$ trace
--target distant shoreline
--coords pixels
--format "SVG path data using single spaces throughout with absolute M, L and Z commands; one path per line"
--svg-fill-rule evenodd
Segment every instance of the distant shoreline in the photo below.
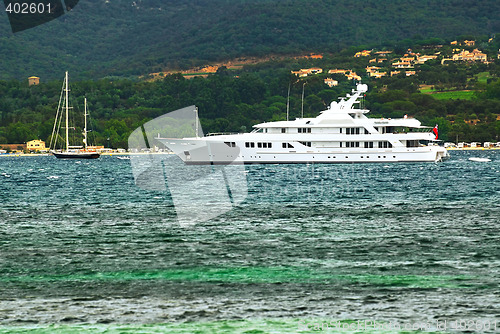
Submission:
M 129 152 L 111 153 L 105 152 L 107 153 L 101 153 L 101 156 L 122 156 L 135 155 L 156 154 L 173 154 L 175 153 L 163 152 L 134 152 L 136 153 Z M 45 153 L 27 153 L 29 154 L 23 153 L 10 153 L 8 154 L 0 154 L 0 157 L 34 157 L 47 156 L 51 156 L 51 154 Z
M 464 150 L 462 151 L 469 150 L 473 150 L 471 151 L 478 150 L 485 151 L 496 150 L 500 150 L 500 147 L 486 148 L 482 147 L 470 148 L 472 147 L 469 147 L 465 148 L 447 148 L 447 150 L 459 151 Z
M 129 152 L 111 153 L 106 152 L 101 154 L 101 156 L 115 156 L 113 155 L 120 156 L 137 155 L 152 154 L 173 154 L 175 153 L 161 152 L 139 152 L 133 153 Z M 469 148 L 447 148 L 447 150 L 452 151 L 495 151 L 500 150 L 500 147 L 487 148 L 481 147 L 473 148 L 467 147 Z M 0 154 L 0 157 L 31 157 L 48 156 L 52 155 L 46 153 L 42 154 L 38 153 L 31 153 L 27 154 L 23 153 L 13 153 L 9 154 Z

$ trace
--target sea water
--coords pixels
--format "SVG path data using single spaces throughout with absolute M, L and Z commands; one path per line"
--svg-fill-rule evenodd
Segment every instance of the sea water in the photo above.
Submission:
M 450 160 L 442 163 L 421 163 L 314 165 L 262 165 L 244 166 L 248 193 L 243 202 L 217 217 L 188 226 L 177 223 L 175 204 L 169 192 L 145 190 L 135 185 L 130 161 L 107 156 L 87 161 L 59 160 L 52 157 L 0 157 L 0 332 L 77 333 L 269 333 L 344 332 L 473 331 L 494 332 L 500 329 L 500 249 L 500 151 L 452 151 Z M 490 162 L 468 161 L 469 157 L 488 157 Z

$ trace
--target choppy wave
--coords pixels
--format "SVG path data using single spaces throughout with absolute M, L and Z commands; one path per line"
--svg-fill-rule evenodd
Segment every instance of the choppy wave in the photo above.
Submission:
M 468 160 L 470 152 L 452 152 L 452 160 L 437 164 L 293 165 L 247 166 L 248 196 L 242 204 L 216 218 L 187 227 L 177 224 L 175 207 L 168 192 L 142 190 L 135 186 L 129 162 L 106 157 L 77 164 L 48 157 L 0 159 L 0 213 L 2 220 L 0 227 L 0 332 L 31 330 L 43 332 L 203 332 L 210 333 L 255 331 L 288 333 L 296 330 L 300 319 L 338 320 L 346 322 L 369 319 L 383 321 L 431 321 L 435 319 L 493 319 L 498 315 L 500 270 L 499 246 L 500 188 L 500 154 L 496 152 L 473 152 L 493 161 L 479 164 Z

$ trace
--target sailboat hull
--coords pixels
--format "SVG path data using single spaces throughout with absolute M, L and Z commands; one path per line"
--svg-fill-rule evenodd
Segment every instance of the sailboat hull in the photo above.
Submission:
M 52 152 L 52 153 L 56 158 L 63 159 L 96 159 L 100 157 L 100 154 L 95 152 L 80 152 L 82 153 L 74 152 Z

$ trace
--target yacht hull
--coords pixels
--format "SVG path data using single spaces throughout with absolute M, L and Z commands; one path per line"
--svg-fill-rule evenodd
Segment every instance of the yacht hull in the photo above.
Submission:
M 61 159 L 96 159 L 100 157 L 100 153 L 90 152 L 79 153 L 59 152 L 52 152 L 52 153 L 56 158 Z
M 402 162 L 438 162 L 448 158 L 447 150 L 439 146 L 429 146 L 410 148 L 372 149 L 351 149 L 347 148 L 325 149 L 297 148 L 293 150 L 281 149 L 250 149 L 243 147 L 244 143 L 236 143 L 236 147 L 229 147 L 223 142 L 206 141 L 201 138 L 193 140 L 175 139 L 165 139 L 159 138 L 158 140 L 180 157 L 185 164 L 194 165 L 212 164 L 216 165 L 237 164 L 288 164 L 311 163 L 379 163 Z M 272 147 L 278 147 L 281 143 L 275 143 Z

